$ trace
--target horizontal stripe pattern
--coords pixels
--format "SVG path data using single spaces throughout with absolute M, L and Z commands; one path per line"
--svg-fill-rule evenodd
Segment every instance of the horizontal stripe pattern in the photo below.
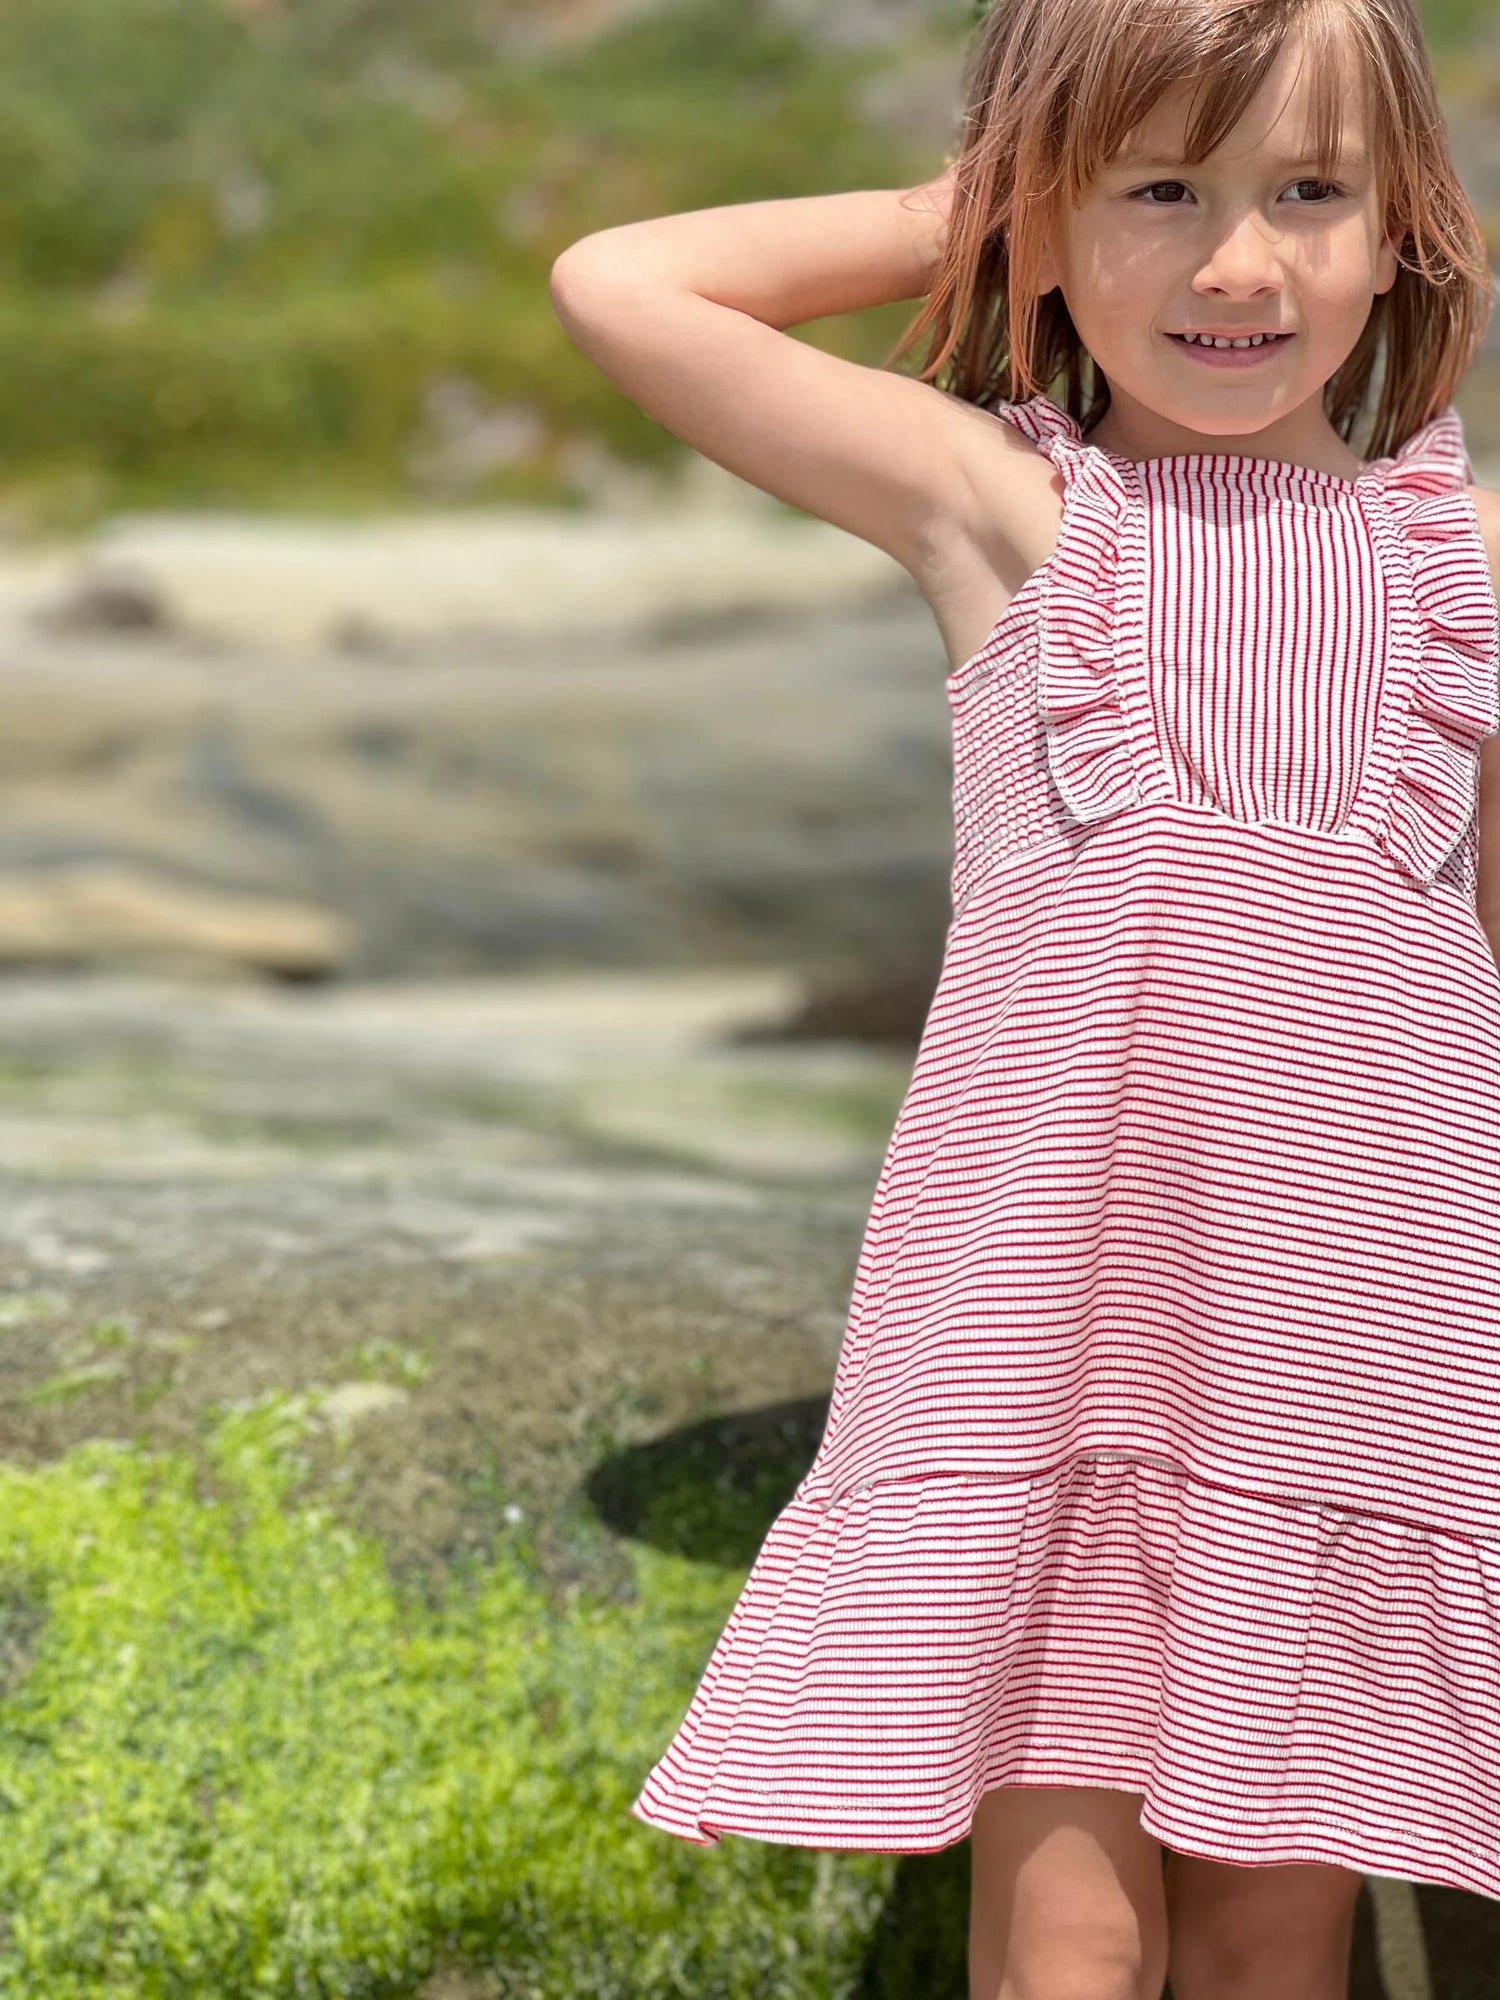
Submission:
M 867 1234 L 858 1312 L 844 1338 L 828 1432 L 805 1491 L 826 1502 L 859 1481 L 927 1466 L 1009 1477 L 1044 1470 L 1070 1451 L 1137 1441 L 1206 1478 L 1274 1493 L 1315 1490 L 1343 1504 L 1500 1537 L 1500 980 L 1473 912 L 1447 890 L 1420 896 L 1370 847 L 1150 804 L 990 875 L 951 932 L 942 978 L 882 1177 L 879 1227 Z
M 1500 621 L 1451 409 L 1354 481 L 1275 461 L 1191 454 L 1136 465 L 1094 445 L 1046 398 L 1004 412 L 1061 465 L 1066 496 L 1059 542 L 976 655 L 948 677 L 955 743 L 953 912 L 941 974 L 870 1206 L 824 1435 L 812 1467 L 772 1529 L 681 1726 L 635 1802 L 637 1817 L 693 1840 L 729 1831 L 810 1844 L 916 1851 L 962 1838 L 981 1790 L 1005 1782 L 1105 1784 L 1141 1791 L 1147 1828 L 1188 1850 L 1240 1861 L 1316 1858 L 1500 1895 L 1500 1311 L 1500 977 L 1474 910 L 1475 761 L 1497 721 Z

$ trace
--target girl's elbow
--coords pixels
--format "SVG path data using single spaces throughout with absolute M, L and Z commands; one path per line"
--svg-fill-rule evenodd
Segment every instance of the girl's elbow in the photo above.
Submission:
M 554 305 L 563 317 L 584 284 L 589 266 L 597 261 L 597 254 L 591 247 L 597 239 L 587 235 L 566 247 L 554 260 L 549 275 L 549 290 Z
M 608 240 L 616 232 L 608 230 L 584 237 L 564 249 L 553 262 L 548 285 L 554 310 L 564 329 L 573 337 L 592 328 L 607 328 L 629 310 L 629 301 L 638 291 L 639 285 L 619 244 Z
M 627 223 L 608 227 L 583 236 L 564 248 L 555 259 L 551 268 L 551 283 L 554 299 L 561 290 L 575 293 L 583 289 L 617 288 L 639 270 L 641 263 L 639 225 Z

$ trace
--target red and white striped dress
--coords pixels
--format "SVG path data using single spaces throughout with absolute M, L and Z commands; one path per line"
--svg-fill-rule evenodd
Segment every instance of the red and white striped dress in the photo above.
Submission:
M 1459 416 L 1451 407 L 1355 478 L 1233 454 L 1187 453 L 1136 463 L 1086 441 L 1068 413 L 1041 395 L 1000 412 L 1053 460 L 1066 483 L 1061 538 L 978 653 L 950 676 L 956 821 L 953 909 L 941 976 L 872 1202 L 824 1436 L 810 1470 L 772 1527 L 679 1728 L 630 1809 L 640 1820 L 701 1843 L 726 1832 L 813 1847 L 917 1853 L 963 1839 L 982 1791 L 1007 1784 L 1093 1785 L 1143 1793 L 1142 1826 L 1173 1848 L 1241 1863 L 1320 1861 L 1500 1896 L 1500 977 L 1474 910 L 1477 750 L 1499 726 L 1500 628 Z

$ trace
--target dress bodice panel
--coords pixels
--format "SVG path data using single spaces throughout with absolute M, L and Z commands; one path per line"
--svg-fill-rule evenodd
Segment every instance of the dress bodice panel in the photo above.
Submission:
M 1364 776 L 1365 752 L 1382 696 L 1389 639 L 1386 603 L 1374 542 L 1353 486 L 1229 475 L 1208 480 L 1175 461 L 1142 467 L 1150 546 L 1146 657 L 1157 752 L 1176 799 L 1246 821 L 1275 821 L 1333 834 L 1346 827 Z M 1304 569 L 1304 587 L 1289 592 L 1285 579 Z M 1327 560 L 1305 562 L 1310 544 Z
M 1458 414 L 1450 407 L 1353 480 L 1288 463 L 1229 454 L 1187 453 L 1136 464 L 1084 439 L 1075 420 L 1044 396 L 1000 411 L 1060 467 L 1065 505 L 1056 548 L 1017 595 L 985 646 L 949 679 L 955 721 L 956 905 L 1005 857 L 1137 804 L 1152 802 L 1377 846 L 1419 888 L 1439 881 L 1473 898 L 1477 748 L 1499 725 L 1500 619 L 1469 485 L 1471 470 Z

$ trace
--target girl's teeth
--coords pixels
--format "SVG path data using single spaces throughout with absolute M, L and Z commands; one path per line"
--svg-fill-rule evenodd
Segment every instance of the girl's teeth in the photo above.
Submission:
M 1258 346 L 1279 336 L 1261 334 L 1231 338 L 1221 336 L 1193 335 L 1182 336 L 1189 342 L 1222 348 Z

